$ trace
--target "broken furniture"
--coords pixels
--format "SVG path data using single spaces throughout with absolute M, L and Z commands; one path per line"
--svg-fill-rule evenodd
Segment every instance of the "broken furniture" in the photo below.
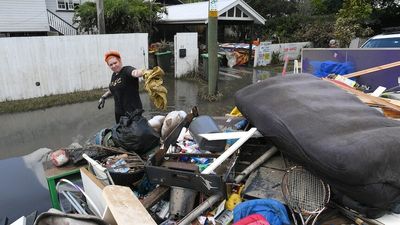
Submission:
M 58 195 L 56 188 L 56 185 L 59 180 L 63 178 L 70 179 L 68 180 L 73 180 L 80 179 L 80 168 L 83 166 L 77 166 L 70 164 L 66 165 L 62 167 L 57 167 L 53 165 L 51 161 L 44 161 L 43 166 L 50 194 L 51 203 L 53 208 L 61 210 Z

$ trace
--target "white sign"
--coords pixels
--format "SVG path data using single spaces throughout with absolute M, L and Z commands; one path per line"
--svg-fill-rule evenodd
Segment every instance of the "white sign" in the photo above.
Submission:
M 298 42 L 296 43 L 290 43 L 274 44 L 270 45 L 271 52 L 279 53 L 279 57 L 281 61 L 283 61 L 285 56 L 287 56 L 289 60 L 292 60 L 297 59 L 300 57 L 301 53 L 301 49 L 307 46 L 311 46 L 311 43 L 309 42 Z
M 217 0 L 210 0 L 209 3 L 209 11 L 217 11 Z
M 255 52 L 254 67 L 259 66 L 265 66 L 269 64 L 270 64 L 271 60 L 272 52 L 270 47 L 272 42 L 260 42 L 260 45 L 255 48 Z

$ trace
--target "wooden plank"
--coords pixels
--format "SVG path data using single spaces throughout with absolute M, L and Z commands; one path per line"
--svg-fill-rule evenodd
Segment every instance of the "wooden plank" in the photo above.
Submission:
M 379 107 L 383 107 L 388 108 L 392 110 L 399 111 L 400 113 L 400 106 L 392 103 L 384 99 L 379 97 L 375 97 L 358 90 L 355 89 L 344 84 L 326 78 L 322 78 L 334 84 L 342 89 L 347 91 L 355 95 L 360 98 L 363 102 L 367 102 L 369 104 L 375 104 L 381 106 Z
M 118 225 L 134 225 L 138 224 L 155 225 L 157 224 L 153 219 L 139 200 L 134 194 L 130 188 L 124 186 L 112 185 L 108 185 L 103 190 L 103 196 L 111 213 L 115 220 Z
M 117 223 L 114 218 L 109 208 L 110 207 L 106 207 L 106 208 L 102 217 L 102 219 L 108 223 L 108 224 L 113 225 L 117 225 Z
M 400 61 L 396 61 L 398 62 L 395 62 L 378 66 L 374 67 L 359 71 L 342 76 L 348 78 L 349 78 L 361 76 L 366 74 L 382 70 L 395 67 L 398 66 L 400 66 Z
M 55 179 L 61 177 L 67 176 L 71 174 L 77 173 L 82 166 L 76 166 L 70 163 L 64 166 L 58 167 L 54 166 L 52 162 L 50 161 L 46 161 L 42 163 L 44 171 L 46 178 L 53 178 Z
M 400 100 L 385 98 L 381 98 L 384 100 L 390 103 L 395 105 L 400 106 Z
M 170 188 L 170 187 L 163 186 L 159 186 L 152 191 L 142 200 L 140 200 L 145 208 L 148 209 L 149 209 L 155 204 L 169 192 Z

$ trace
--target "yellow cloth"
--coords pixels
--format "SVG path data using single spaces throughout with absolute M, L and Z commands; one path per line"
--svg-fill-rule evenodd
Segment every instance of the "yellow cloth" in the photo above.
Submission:
M 167 90 L 163 85 L 162 86 L 163 82 L 162 76 L 164 76 L 164 72 L 160 67 L 156 66 L 152 70 L 148 70 L 144 71 L 144 75 L 145 82 L 144 87 L 150 96 L 151 101 L 152 101 L 157 108 L 160 109 L 166 110 L 167 106 Z

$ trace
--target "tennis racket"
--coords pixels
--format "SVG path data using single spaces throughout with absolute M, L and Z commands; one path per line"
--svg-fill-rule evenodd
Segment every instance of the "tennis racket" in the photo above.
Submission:
M 305 225 L 312 221 L 312 225 L 314 225 L 319 215 L 325 208 L 330 199 L 330 190 L 329 185 L 325 183 L 320 179 L 309 172 L 302 167 L 298 166 L 295 166 L 286 171 L 283 177 L 281 185 L 284 198 L 293 218 L 295 225 L 297 225 L 296 213 L 298 216 L 302 224 Z

